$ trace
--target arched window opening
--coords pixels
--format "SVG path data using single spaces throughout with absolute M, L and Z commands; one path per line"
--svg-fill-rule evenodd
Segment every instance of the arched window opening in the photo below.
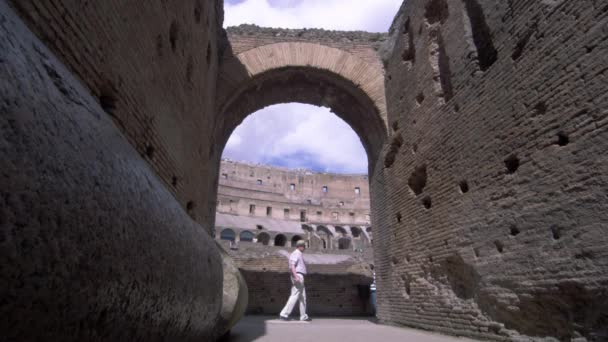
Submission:
M 292 237 L 291 242 L 291 246 L 294 247 L 296 246 L 297 241 L 302 240 L 302 237 L 298 236 L 300 235 L 296 235 Z
M 220 239 L 223 240 L 234 242 L 236 234 L 235 233 L 232 229 L 225 229 L 221 231 L 220 235 Z
M 341 250 L 345 250 L 350 249 L 351 245 L 351 241 L 349 238 L 345 238 L 343 237 L 338 240 L 339 249 Z
M 274 243 L 275 246 L 279 246 L 284 247 L 286 244 L 287 239 L 284 235 L 280 234 L 279 234 L 275 236 Z
M 254 234 L 249 231 L 244 231 L 240 233 L 240 241 L 243 242 L 253 242 L 254 236 Z
M 361 235 L 361 229 L 358 227 L 350 227 L 352 236 L 355 238 L 359 238 Z
M 340 226 L 335 226 L 335 229 L 337 233 L 343 236 L 346 236 L 347 234 L 347 230 Z
M 258 234 L 257 238 L 257 242 L 262 244 L 266 246 L 269 245 L 270 239 L 270 235 L 267 233 L 263 232 L 263 233 Z

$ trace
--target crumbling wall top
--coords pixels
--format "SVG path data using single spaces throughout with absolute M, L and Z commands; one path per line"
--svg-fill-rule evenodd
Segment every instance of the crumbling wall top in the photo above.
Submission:
M 269 28 L 248 24 L 242 24 L 241 26 L 229 27 L 226 30 L 229 36 L 252 36 L 258 38 L 271 38 L 285 40 L 312 41 L 323 42 L 332 42 L 371 45 L 376 47 L 376 51 L 388 38 L 388 33 L 376 33 L 361 31 L 339 31 L 319 29 L 309 29 L 305 28 L 299 29 Z

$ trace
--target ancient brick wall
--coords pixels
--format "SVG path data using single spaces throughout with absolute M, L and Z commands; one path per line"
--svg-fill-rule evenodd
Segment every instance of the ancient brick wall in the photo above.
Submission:
M 326 173 L 318 173 L 307 170 L 296 170 L 228 161 L 221 161 L 220 174 L 218 193 L 218 212 L 240 215 L 263 217 L 301 221 L 301 213 L 305 212 L 303 222 L 310 222 L 336 224 L 370 225 L 369 179 L 367 175 L 345 175 Z M 251 205 L 255 206 L 251 213 Z
M 132 1 L 110 0 L 105 1 L 53 0 L 46 1 L 14 0 L 12 3 L 33 30 L 89 89 L 130 142 L 146 160 L 190 215 L 211 232 L 214 214 L 213 195 L 216 190 L 214 156 L 222 153 L 213 142 L 212 133 L 219 49 L 218 41 L 222 36 L 223 2 L 218 0 L 174 0 Z
M 285 42 L 305 42 L 324 45 L 349 52 L 365 61 L 374 67 L 382 69 L 382 63 L 379 57 L 378 52 L 389 35 L 385 33 L 372 33 L 360 31 L 334 31 L 319 29 L 299 29 L 265 28 L 252 25 L 242 25 L 235 27 L 230 27 L 226 29 L 230 45 L 230 51 L 234 56 L 244 52 L 261 46 Z
M 329 253 L 314 251 L 313 253 L 343 259 L 350 256 L 348 260 L 331 264 L 307 264 L 308 274 L 305 279 L 308 306 L 307 310 L 310 315 L 343 316 L 360 316 L 369 315 L 373 312 L 369 300 L 369 286 L 373 281 L 369 267 L 370 256 L 366 257 L 357 253 L 333 251 Z M 286 256 L 278 254 L 280 250 L 292 252 L 293 248 L 288 249 L 255 245 L 245 246 L 238 250 L 230 250 L 224 242 L 223 246 L 234 259 L 236 264 L 245 278 L 249 289 L 249 296 L 248 313 L 278 315 L 285 304 L 290 294 L 291 284 Z
M 388 113 L 392 132 L 372 181 L 372 222 L 375 229 L 375 259 L 378 266 L 379 317 L 382 321 L 495 340 L 553 337 L 563 341 L 572 339 L 598 341 L 608 340 L 608 238 L 606 233 L 608 174 L 608 7 L 605 1 L 409 0 L 404 4 L 392 28 L 385 60 Z
M 217 326 L 222 303 L 222 260 L 214 242 L 186 213 L 88 91 L 53 54 L 25 25 L 4 0 L 0 0 L 0 267 L 2 271 L 0 277 L 0 340 L 8 342 L 21 341 L 210 341 L 222 333 Z

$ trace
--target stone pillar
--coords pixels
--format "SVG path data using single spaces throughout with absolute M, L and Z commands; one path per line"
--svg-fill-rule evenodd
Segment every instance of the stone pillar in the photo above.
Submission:
M 221 307 L 222 279 L 222 260 L 214 242 L 201 226 L 193 222 L 89 93 L 26 27 L 4 1 L 0 0 L 0 259 L 2 266 L 0 280 L 0 329 L 3 341 L 207 341 L 213 339 Z

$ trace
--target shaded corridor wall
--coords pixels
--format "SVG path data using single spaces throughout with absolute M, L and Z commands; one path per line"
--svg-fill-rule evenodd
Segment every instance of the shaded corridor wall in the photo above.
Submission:
M 138 152 L 147 162 L 188 213 L 211 234 L 215 212 L 214 200 L 217 189 L 217 170 L 222 147 L 214 144 L 212 132 L 215 121 L 215 93 L 220 51 L 225 44 L 223 40 L 223 0 L 137 0 L 131 1 L 115 0 L 93 1 L 67 0 L 12 0 L 11 3 L 33 31 L 68 67 L 84 84 Z
M 372 223 L 376 228 L 374 245 L 378 282 L 379 317 L 382 321 L 456 334 L 499 340 L 517 337 L 518 333 L 536 338 L 552 336 L 564 341 L 581 336 L 593 341 L 608 340 L 608 178 L 608 5 L 603 1 L 408 0 L 393 23 L 385 56 L 388 114 L 392 132 L 372 182 Z
M 0 263 L 0 330 L 3 341 L 209 341 L 218 335 L 217 325 L 222 302 L 222 261 L 215 244 L 204 230 L 192 220 L 86 89 L 25 26 L 4 0 L 0 0 Z

